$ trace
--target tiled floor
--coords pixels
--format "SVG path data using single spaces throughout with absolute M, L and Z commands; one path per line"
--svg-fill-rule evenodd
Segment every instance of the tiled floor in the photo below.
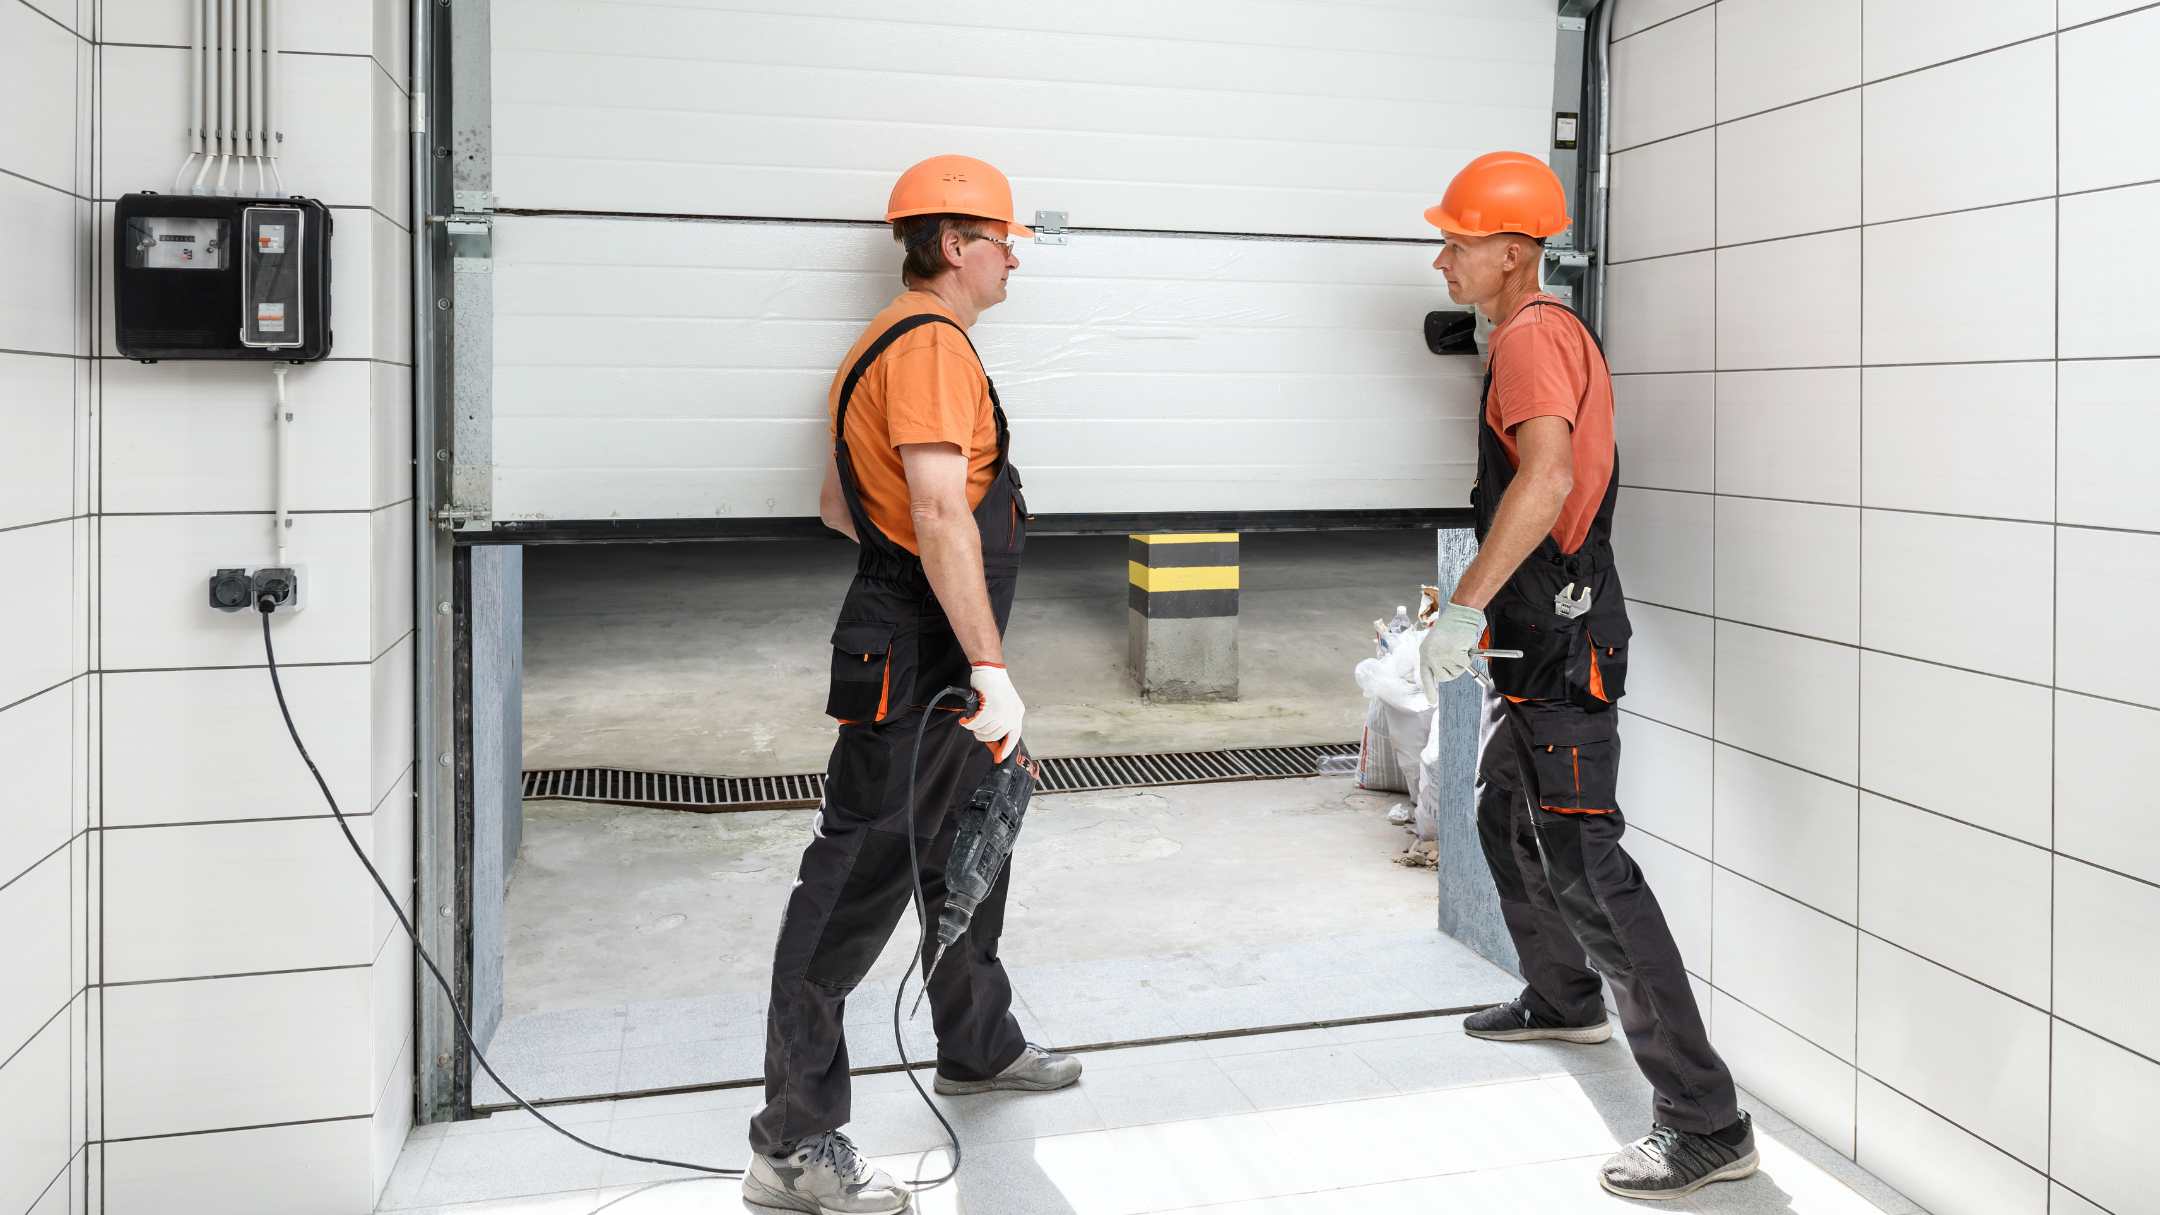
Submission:
M 1032 1039 L 1063 1047 L 1468 1006 L 1510 998 L 1521 984 L 1456 942 L 1427 928 L 1400 935 L 1370 933 L 1285 946 L 1013 968 L 1017 1014 Z M 538 1014 L 506 1022 L 487 1052 L 491 1063 L 529 1101 L 750 1080 L 762 1074 L 764 995 L 744 994 Z M 850 1059 L 857 1068 L 899 1063 L 890 1030 L 893 987 L 875 980 L 858 989 L 848 1008 Z M 933 1049 L 925 1014 L 906 1029 L 909 1058 L 924 1059 Z M 479 1105 L 509 1104 L 501 1089 L 481 1076 L 475 1092 Z
M 1269 1215 L 1430 1211 L 1572 1213 L 1643 1209 L 1600 1193 L 1594 1171 L 1601 1157 L 1647 1129 L 1649 1093 L 1618 1040 L 1598 1047 L 1504 1046 L 1464 1038 L 1457 1016 L 1092 1052 L 1082 1084 L 1057 1094 L 940 1099 L 966 1146 L 965 1164 L 954 1184 L 921 1195 L 917 1208 L 933 1215 L 1109 1215 L 1177 1211 Z M 741 1210 L 736 1184 L 614 1160 L 583 1149 L 515 1114 L 414 1133 L 380 1209 L 452 1215 L 659 1215 Z M 1756 1115 L 1763 1171 L 1656 1210 L 1811 1215 L 1903 1215 L 1918 1208 L 1753 1098 L 1744 1099 Z M 740 1167 L 754 1089 L 569 1106 L 551 1113 L 589 1138 L 614 1148 Z M 945 1168 L 942 1132 L 902 1076 L 887 1074 L 858 1081 L 851 1134 L 898 1177 L 935 1176 Z

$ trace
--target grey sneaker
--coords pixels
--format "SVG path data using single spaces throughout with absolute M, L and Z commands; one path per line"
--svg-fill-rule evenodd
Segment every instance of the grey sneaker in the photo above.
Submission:
M 1600 1019 L 1597 1023 L 1571 1026 L 1540 1018 L 1519 997 L 1506 1004 L 1493 1006 L 1471 1015 L 1464 1021 L 1464 1031 L 1468 1036 L 1481 1039 L 1512 1042 L 1542 1040 L 1555 1040 L 1579 1044 L 1597 1044 L 1609 1040 L 1612 1033 L 1609 1019 Z
M 1055 1053 L 1044 1047 L 1029 1042 L 1018 1059 L 995 1077 L 982 1080 L 964 1080 L 951 1078 L 940 1072 L 934 1080 L 934 1090 L 940 1095 L 965 1095 L 999 1091 L 1043 1092 L 1065 1088 L 1077 1082 L 1081 1076 L 1082 1064 L 1075 1055 Z
M 741 1188 L 745 1203 L 817 1215 L 895 1215 L 910 1208 L 911 1194 L 884 1171 L 870 1167 L 847 1137 L 834 1130 L 801 1141 L 792 1151 L 777 1157 L 755 1152 Z
M 1750 1116 L 1743 1111 L 1738 1126 L 1742 1132 L 1736 1143 L 1727 1143 L 1717 1136 L 1686 1132 L 1664 1126 L 1655 1127 L 1652 1134 L 1624 1148 L 1602 1166 L 1600 1179 L 1604 1189 L 1626 1198 L 1652 1200 L 1678 1199 L 1713 1183 L 1740 1180 L 1753 1174 L 1759 1165 Z

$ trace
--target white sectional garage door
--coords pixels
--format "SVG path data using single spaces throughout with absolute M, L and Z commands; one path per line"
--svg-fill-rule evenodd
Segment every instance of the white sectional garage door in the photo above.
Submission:
M 855 0 L 498 1 L 492 15 L 496 234 L 495 517 L 504 520 L 730 519 L 814 516 L 828 378 L 866 319 L 898 289 L 897 252 L 877 220 L 896 173 L 928 155 L 958 151 L 995 162 L 1013 178 L 1023 221 L 1037 210 L 1067 211 L 1078 230 L 1061 246 L 1022 244 L 1010 302 L 989 314 L 973 335 L 1006 401 L 1033 508 L 1041 514 L 1418 509 L 1461 505 L 1474 459 L 1475 361 L 1432 357 L 1419 335 L 1424 312 L 1447 304 L 1420 213 L 1460 165 L 1483 150 L 1547 146 L 1555 37 L 1553 0 L 1117 0 L 1036 6 L 966 0 L 909 10 Z

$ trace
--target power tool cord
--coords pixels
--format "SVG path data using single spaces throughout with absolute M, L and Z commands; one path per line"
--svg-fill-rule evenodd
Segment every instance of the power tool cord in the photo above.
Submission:
M 449 1014 L 458 1020 L 458 1034 L 473 1054 L 473 1061 L 526 1113 L 530 1113 L 547 1129 L 579 1145 L 622 1161 L 667 1167 L 729 1178 L 742 1178 L 744 1170 L 729 1170 L 713 1165 L 694 1165 L 685 1161 L 673 1161 L 605 1148 L 570 1131 L 538 1109 L 503 1080 L 473 1039 L 473 1026 L 458 1003 L 458 996 L 419 940 L 419 933 L 381 873 L 346 823 L 346 813 L 337 809 L 337 796 L 330 792 L 330 785 L 300 739 L 300 727 L 292 722 L 292 709 L 285 701 L 285 683 L 276 670 L 276 644 L 270 640 L 270 614 L 276 610 L 276 603 L 267 597 L 255 603 L 255 610 L 264 622 L 264 658 L 270 667 L 270 690 L 276 693 L 276 709 L 285 719 L 285 732 L 292 736 L 292 745 L 300 754 L 300 758 L 330 808 L 330 817 L 337 819 L 337 831 L 346 832 L 346 839 L 374 882 L 397 919 L 397 924 L 413 942 L 413 950 L 434 977 L 434 987 L 443 988 L 443 999 L 449 1003 Z M 916 754 L 907 767 L 907 858 L 916 864 L 916 922 L 920 927 L 920 935 L 916 940 L 916 959 L 909 970 L 922 972 L 922 948 L 929 943 L 929 911 L 922 895 L 922 864 L 916 853 L 916 774 L 922 764 L 922 734 L 936 705 L 947 696 L 967 696 L 955 687 L 946 687 L 922 714 L 922 724 L 916 727 Z M 892 998 L 892 1042 L 901 1055 L 901 1068 L 907 1072 L 907 1082 L 916 1085 L 916 1091 L 953 1143 L 953 1169 L 936 1180 L 912 1180 L 911 1189 L 936 1189 L 959 1175 L 959 1135 L 927 1092 L 922 1092 L 922 1083 L 907 1062 L 907 1044 L 901 1041 L 901 1001 L 907 992 L 907 975 L 901 975 L 901 991 Z M 924 984 L 929 984 L 929 977 L 924 977 Z
M 911 757 L 907 798 L 907 834 L 916 913 L 918 917 L 918 939 L 910 968 L 926 990 L 930 975 L 922 969 L 930 932 L 915 825 L 915 814 L 921 750 L 928 724 L 947 697 L 968 701 L 968 691 L 950 686 L 935 696 L 921 712 Z M 894 1039 L 904 1073 L 945 1132 L 954 1152 L 951 1169 L 942 1177 L 930 1180 L 916 1178 L 905 1184 L 912 1190 L 923 1193 L 952 1181 L 961 1166 L 962 1148 L 957 1133 L 921 1084 L 907 1056 L 902 1031 L 902 1010 L 909 972 L 904 972 L 895 994 L 893 1013 Z

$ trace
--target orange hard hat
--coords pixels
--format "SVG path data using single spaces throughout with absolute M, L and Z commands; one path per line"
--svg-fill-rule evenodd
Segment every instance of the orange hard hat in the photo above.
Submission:
M 984 161 L 961 155 L 939 155 L 923 161 L 905 171 L 894 186 L 888 204 L 887 221 L 929 214 L 957 214 L 1005 223 L 1011 237 L 1033 237 L 1034 231 L 1016 222 L 1011 187 L 1006 175 Z
M 1441 203 L 1423 212 L 1428 222 L 1445 231 L 1473 237 L 1516 232 L 1539 240 L 1558 234 L 1570 226 L 1565 191 L 1557 175 L 1544 161 L 1525 153 L 1504 151 L 1481 156 L 1462 169 L 1451 182 Z

